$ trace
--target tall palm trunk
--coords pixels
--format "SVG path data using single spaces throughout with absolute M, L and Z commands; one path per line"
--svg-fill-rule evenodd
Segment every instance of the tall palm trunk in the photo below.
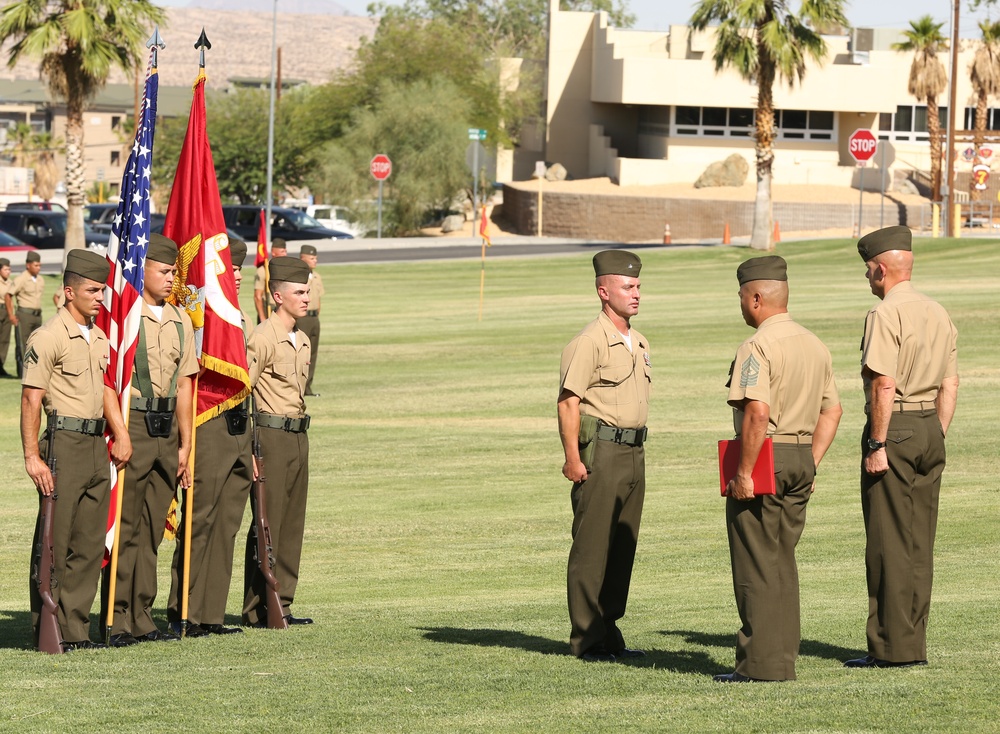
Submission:
M 927 100 L 927 124 L 929 136 L 931 161 L 931 184 L 932 192 L 931 201 L 936 202 L 941 202 L 942 168 L 942 150 L 941 129 L 937 102 L 935 95 L 928 95 Z
M 974 161 L 979 164 L 979 150 L 983 147 L 986 127 L 988 104 L 988 95 L 984 89 L 980 89 L 978 93 L 974 124 L 974 130 L 973 147 L 975 151 Z M 981 200 L 983 192 L 975 187 L 975 176 L 970 176 L 969 188 L 970 200 L 975 201 Z
M 83 248 L 85 244 L 83 212 L 86 185 L 83 153 L 84 149 L 83 98 L 71 91 L 67 100 L 66 157 L 66 178 L 68 213 L 65 247 L 66 252 L 72 249 Z
M 775 132 L 774 119 L 773 86 L 775 75 L 774 64 L 761 44 L 759 48 L 761 53 L 758 78 L 758 98 L 755 125 L 755 146 L 757 185 L 750 248 L 758 250 L 772 250 L 774 246 L 773 238 L 771 188 L 773 160 L 774 160 L 773 143 Z

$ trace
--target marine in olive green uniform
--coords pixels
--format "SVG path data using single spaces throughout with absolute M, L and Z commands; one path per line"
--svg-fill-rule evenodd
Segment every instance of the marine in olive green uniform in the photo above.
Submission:
M 23 357 L 27 340 L 31 333 L 42 325 L 42 296 L 44 289 L 44 281 L 40 273 L 41 267 L 40 254 L 34 251 L 29 251 L 26 256 L 26 269 L 15 278 L 4 297 L 4 301 L 10 323 L 16 328 L 15 332 L 18 340 L 16 346 L 16 359 L 17 375 L 21 377 Z
M 232 577 L 235 539 L 242 521 L 252 481 L 251 434 L 248 424 L 248 399 L 244 404 L 230 409 L 197 427 L 194 484 L 188 612 L 187 637 L 243 632 L 240 627 L 224 627 L 226 605 Z M 183 567 L 186 521 L 179 524 L 171 569 L 172 580 L 167 609 L 169 621 L 179 629 L 183 580 Z M 231 238 L 230 251 L 238 295 L 242 278 L 241 267 L 247 253 L 246 243 Z M 249 337 L 249 315 L 242 313 L 245 338 Z
M 130 396 L 129 430 L 134 452 L 124 477 L 118 561 L 111 644 L 119 647 L 138 641 L 178 640 L 172 633 L 158 630 L 152 618 L 152 608 L 157 592 L 157 554 L 164 532 L 165 520 L 178 483 L 183 487 L 189 486 L 188 458 L 191 447 L 193 412 L 192 378 L 198 371 L 192 323 L 184 310 L 166 303 L 176 272 L 177 245 L 162 235 L 152 234 L 145 262 L 142 320 Z
M 310 396 L 319 396 L 313 390 L 313 381 L 319 354 L 320 320 L 321 301 L 324 294 L 324 288 L 321 276 L 315 270 L 318 260 L 316 247 L 307 244 L 301 246 L 300 257 L 310 268 L 309 284 L 310 288 L 310 303 L 306 316 L 297 320 L 297 327 L 308 336 L 312 351 L 312 358 L 310 362 L 305 395 Z
M 298 258 L 278 257 L 271 261 L 271 289 L 277 309 L 266 321 L 257 326 L 250 338 L 248 350 L 249 372 L 257 412 L 254 417 L 259 431 L 261 453 L 266 472 L 266 508 L 283 614 L 290 624 L 309 624 L 311 619 L 294 617 L 291 612 L 299 575 L 307 498 L 309 446 L 307 431 L 309 423 L 304 398 L 311 348 L 308 337 L 295 327 L 296 320 L 304 316 L 309 306 L 309 266 Z M 247 539 L 243 623 L 253 626 L 266 625 L 265 583 L 255 560 L 256 540 L 252 527 Z
M 10 261 L 6 258 L 0 258 L 0 378 L 13 376 L 6 372 L 4 365 L 8 353 L 12 328 L 11 314 L 6 307 L 5 297 L 12 285 Z
M 730 371 L 728 402 L 733 408 L 735 436 L 742 441 L 738 472 L 727 488 L 726 515 L 734 591 L 742 625 L 737 636 L 735 672 L 714 676 L 718 682 L 794 680 L 800 641 L 799 583 L 794 551 L 806 524 L 806 506 L 813 489 L 816 469 L 834 438 L 842 414 L 829 351 L 815 335 L 793 321 L 787 310 L 788 290 L 785 260 L 777 256 L 764 256 L 743 262 L 737 270 L 741 308 L 745 323 L 757 330 L 739 348 Z M 776 494 L 755 496 L 752 472 L 766 437 L 773 439 Z
M 52 593 L 59 606 L 58 618 L 65 650 L 104 646 L 89 641 L 90 610 L 96 595 L 103 556 L 110 492 L 108 449 L 103 436 L 106 420 L 115 438 L 112 455 L 120 468 L 128 458 L 132 450 L 114 391 L 103 384 L 109 357 L 109 339 L 92 321 L 102 306 L 105 280 L 110 269 L 106 259 L 84 249 L 69 252 L 63 279 L 68 305 L 29 337 L 25 356 L 21 410 L 21 432 L 26 470 L 42 496 L 56 493 L 53 533 L 54 568 L 52 575 Z M 35 579 L 41 516 L 39 512 L 32 552 L 31 608 L 32 622 L 37 640 L 41 601 Z M 39 442 L 41 408 L 49 418 L 46 433 L 53 431 L 57 479 L 52 477 Z
M 625 613 L 645 491 L 644 452 L 651 374 L 648 340 L 630 326 L 630 319 L 638 313 L 641 263 L 636 255 L 625 251 L 603 251 L 594 256 L 597 292 L 603 308 L 600 314 L 563 349 L 560 368 L 560 387 L 557 405 L 559 430 L 564 450 L 563 476 L 573 482 L 571 499 L 574 517 L 567 575 L 567 594 L 571 627 L 570 646 L 572 654 L 589 661 L 642 656 L 642 651 L 628 649 L 617 624 Z
M 254 301 L 258 324 L 263 322 L 275 309 L 275 303 L 270 292 L 266 293 L 268 276 L 265 268 L 262 264 L 256 268 L 254 283 Z M 287 256 L 287 246 L 285 240 L 281 238 L 276 238 L 272 241 L 271 250 L 271 259 Z
M 862 436 L 861 494 L 866 534 L 866 560 L 869 609 L 867 628 L 868 656 L 846 662 L 847 667 L 897 667 L 927 663 L 926 637 L 933 573 L 933 557 L 941 479 L 946 460 L 945 437 L 955 411 L 958 389 L 957 332 L 944 308 L 912 287 L 910 282 L 913 260 L 910 229 L 897 225 L 868 234 L 857 243 L 871 290 L 881 301 L 866 314 L 861 363 L 868 418 Z

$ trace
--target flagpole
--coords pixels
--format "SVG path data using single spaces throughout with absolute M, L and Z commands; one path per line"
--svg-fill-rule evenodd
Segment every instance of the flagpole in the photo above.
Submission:
M 266 208 L 265 234 L 267 243 L 271 244 L 271 223 L 273 192 L 274 127 L 275 119 L 276 91 L 276 72 L 277 58 L 276 25 L 278 0 L 274 0 L 272 23 L 272 42 L 269 109 L 267 157 Z M 265 314 L 267 314 L 268 294 L 265 290 Z M 267 274 L 266 263 L 265 264 L 265 274 Z
M 199 375 L 195 374 L 193 389 L 191 447 L 188 464 L 191 482 L 184 495 L 184 518 L 183 582 L 182 591 L 180 628 L 182 639 L 186 637 L 189 624 L 188 614 L 189 610 L 190 575 L 192 534 L 193 530 L 193 518 L 195 475 L 195 459 L 197 447 L 195 423 L 197 416 Z

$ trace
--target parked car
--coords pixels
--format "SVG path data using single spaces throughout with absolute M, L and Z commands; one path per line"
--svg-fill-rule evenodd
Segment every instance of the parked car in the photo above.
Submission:
M 10 253 L 33 251 L 37 249 L 1 230 L 0 231 L 0 255 L 9 258 Z
M 37 201 L 35 202 L 15 202 L 7 204 L 7 209 L 29 210 L 38 211 L 53 211 L 66 213 L 66 208 L 57 203 L 45 201 Z
M 67 216 L 65 212 L 18 209 L 0 212 L 0 229 L 34 247 L 40 249 L 64 249 L 67 224 Z M 109 238 L 108 233 L 94 231 L 85 225 L 85 243 L 87 247 L 100 246 L 107 246 Z
M 84 206 L 84 220 L 86 225 L 97 231 L 110 231 L 112 222 L 116 213 L 118 205 L 117 203 L 99 203 L 97 204 L 89 204 Z
M 299 210 L 282 207 L 272 207 L 271 238 L 282 238 L 289 241 L 324 239 L 353 239 L 352 235 L 346 232 L 324 227 L 312 217 Z M 227 205 L 222 207 L 227 227 L 235 231 L 240 238 L 249 242 L 256 242 L 259 228 L 261 207 L 252 205 Z
M 309 205 L 306 209 L 306 214 L 314 218 L 322 225 L 328 228 L 349 233 L 354 237 L 362 237 L 365 233 L 365 229 L 354 221 L 349 209 L 345 207 L 332 205 Z

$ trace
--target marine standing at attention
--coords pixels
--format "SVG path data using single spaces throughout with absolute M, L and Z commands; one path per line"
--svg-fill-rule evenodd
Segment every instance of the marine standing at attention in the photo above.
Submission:
M 253 296 L 258 324 L 266 320 L 275 309 L 275 305 L 270 293 L 265 293 L 267 276 L 264 265 L 256 267 L 255 274 Z M 287 256 L 287 246 L 285 240 L 281 238 L 274 238 L 271 244 L 271 259 Z
M 11 315 L 7 310 L 5 297 L 12 284 L 10 261 L 6 258 L 0 258 L 0 378 L 16 376 L 16 367 L 14 375 L 7 373 L 4 367 L 4 363 L 8 354 L 12 327 Z
M 788 287 L 785 260 L 775 255 L 746 260 L 737 270 L 742 316 L 755 331 L 739 348 L 730 370 L 728 404 L 732 407 L 736 437 L 741 440 L 738 473 L 727 485 L 726 518 L 734 589 L 741 625 L 737 636 L 735 672 L 713 676 L 716 682 L 774 681 L 793 680 L 800 643 L 799 585 L 795 549 L 804 529 L 807 505 L 814 488 L 816 469 L 834 439 L 842 414 L 829 351 L 814 334 L 794 322 L 788 312 Z M 775 494 L 756 496 L 752 472 L 767 437 L 773 444 Z
M 41 495 L 57 494 L 53 527 L 53 553 L 52 594 L 58 605 L 58 619 L 65 651 L 106 647 L 89 639 L 90 613 L 98 588 L 104 552 L 110 493 L 110 466 L 104 434 L 106 426 L 113 437 L 112 458 L 121 470 L 133 452 L 115 392 L 103 383 L 109 357 L 109 342 L 103 331 L 92 322 L 102 307 L 105 283 L 111 267 L 105 258 L 81 248 L 69 252 L 63 277 L 66 306 L 29 337 L 25 354 L 21 410 L 21 434 L 26 470 Z M 42 409 L 47 417 L 46 436 L 53 432 L 58 476 L 54 479 L 38 442 Z M 33 629 L 37 643 L 41 601 L 34 579 L 29 581 Z M 39 511 L 33 548 L 38 544 L 41 532 Z M 36 578 L 36 555 L 32 553 L 32 579 Z
M 945 438 L 956 408 L 959 381 L 957 367 L 957 331 L 944 307 L 914 289 L 910 282 L 913 267 L 912 234 L 906 226 L 894 226 L 870 233 L 858 241 L 858 250 L 865 263 L 870 289 L 880 301 L 866 316 L 862 343 L 861 370 L 868 418 L 862 436 L 861 494 L 866 536 L 866 562 L 869 611 L 867 626 L 867 656 L 845 662 L 850 668 L 887 668 L 927 664 L 926 638 L 933 572 L 933 554 L 941 480 L 946 461 Z
M 251 434 L 248 424 L 249 399 L 196 427 L 193 506 L 187 637 L 240 633 L 243 629 L 223 625 L 233 570 L 235 539 L 244 515 L 252 479 Z M 171 570 L 171 586 L 168 600 L 167 613 L 173 632 L 180 632 L 184 550 L 186 521 L 179 523 Z M 247 243 L 230 238 L 230 251 L 237 296 L 242 282 L 241 268 L 247 253 Z M 245 339 L 249 337 L 249 316 L 241 311 Z
M 309 339 L 296 326 L 296 320 L 304 316 L 309 308 L 309 266 L 299 258 L 277 257 L 270 262 L 270 289 L 277 308 L 267 320 L 257 326 L 250 338 L 248 350 L 249 375 L 256 407 L 254 419 L 259 430 L 261 454 L 266 466 L 266 507 L 283 615 L 290 625 L 312 624 L 311 618 L 293 616 L 291 611 L 299 576 L 309 478 L 309 444 L 307 432 L 311 418 L 305 413 L 305 387 L 311 355 Z M 243 623 L 250 626 L 267 626 L 265 582 L 255 560 L 256 538 L 252 526 L 247 539 Z
M 599 316 L 579 333 L 562 352 L 557 408 L 559 431 L 564 451 L 563 476 L 572 482 L 573 540 L 567 568 L 567 594 L 571 627 L 570 652 L 586 661 L 607 661 L 644 656 L 644 652 L 627 647 L 617 623 L 625 614 L 644 498 L 645 483 L 644 452 L 651 374 L 648 340 L 632 327 L 630 321 L 639 311 L 641 259 L 629 251 L 611 250 L 598 253 L 593 257 L 597 294 L 603 307 Z
M 168 511 L 178 483 L 184 490 L 191 485 L 188 461 L 191 448 L 193 417 L 193 378 L 198 372 L 192 323 L 186 311 L 164 301 L 171 293 L 176 272 L 177 246 L 173 241 L 159 234 L 151 234 L 145 264 L 140 327 L 130 397 L 129 433 L 135 450 L 124 475 L 118 563 L 111 645 L 118 647 L 144 642 L 179 640 L 171 631 L 157 629 L 151 610 L 157 594 L 157 560 Z M 111 569 L 105 569 L 105 595 Z
M 4 295 L 4 301 L 10 323 L 16 328 L 17 341 L 16 346 L 16 360 L 17 376 L 21 378 L 23 357 L 25 353 L 27 340 L 31 333 L 42 325 L 42 296 L 44 289 L 44 281 L 40 274 L 41 260 L 39 253 L 35 251 L 29 251 L 26 255 L 25 271 L 18 275 Z
M 309 284 L 310 288 L 310 306 L 305 316 L 297 321 L 298 328 L 308 336 L 311 346 L 312 354 L 306 386 L 306 396 L 320 397 L 313 390 L 313 381 L 319 353 L 320 321 L 321 300 L 325 292 L 321 276 L 315 270 L 318 260 L 316 246 L 305 244 L 301 246 L 300 257 L 310 268 Z

